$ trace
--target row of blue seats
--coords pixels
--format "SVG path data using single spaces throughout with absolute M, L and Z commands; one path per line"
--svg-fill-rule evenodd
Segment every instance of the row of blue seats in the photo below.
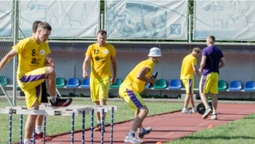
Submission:
M 239 80 L 234 80 L 229 83 L 229 85 L 226 81 L 222 80 L 219 80 L 218 83 L 218 90 L 223 91 L 232 91 L 239 92 L 237 91 L 251 92 L 255 92 L 255 81 L 248 81 L 243 85 L 241 81 Z M 185 90 L 180 79 L 174 79 L 169 81 L 169 84 L 166 80 L 162 79 L 159 79 L 154 86 L 153 89 L 164 89 L 181 90 Z M 198 90 L 197 88 L 194 90 Z M 146 88 L 148 88 L 147 86 Z

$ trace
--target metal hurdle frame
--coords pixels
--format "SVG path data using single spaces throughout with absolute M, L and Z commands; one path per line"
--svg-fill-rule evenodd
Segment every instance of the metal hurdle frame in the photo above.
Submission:
M 16 107 L 7 107 L 4 109 L 0 109 L 0 113 L 7 114 L 9 114 L 9 134 L 8 143 L 12 144 L 12 114 L 20 114 L 20 137 L 19 143 L 22 143 L 22 132 L 23 118 L 23 114 L 30 115 L 44 115 L 44 140 L 45 142 L 46 122 L 46 117 L 47 115 L 56 116 L 71 116 L 72 120 L 71 121 L 71 144 L 75 143 L 74 142 L 74 117 L 80 115 L 82 115 L 82 139 L 81 143 L 84 144 L 85 142 L 85 115 L 87 114 L 91 114 L 91 126 L 90 143 L 94 144 L 94 112 L 101 112 L 102 114 L 102 128 L 104 128 L 104 112 L 107 111 L 111 111 L 111 115 L 110 134 L 110 143 L 113 144 L 113 131 L 114 111 L 118 110 L 117 109 L 117 106 L 105 106 L 85 105 L 74 105 L 66 107 L 61 107 L 57 108 L 50 105 L 43 105 L 43 104 L 40 106 L 40 110 L 28 110 L 27 107 L 18 106 Z M 104 131 L 101 131 L 101 144 L 105 143 L 104 142 Z M 33 143 L 35 143 L 35 140 L 33 140 Z

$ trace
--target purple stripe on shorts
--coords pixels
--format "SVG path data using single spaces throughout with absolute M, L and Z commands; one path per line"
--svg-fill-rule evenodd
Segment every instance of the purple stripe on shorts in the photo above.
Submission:
M 207 75 L 203 76 L 202 77 L 202 81 L 201 88 L 201 92 L 204 93 L 204 89 L 206 82 L 206 77 Z
M 132 90 L 128 90 L 128 88 L 126 91 L 131 100 L 139 110 L 141 108 L 143 107 L 139 100 L 138 100 L 136 96 Z
M 41 84 L 37 86 L 36 86 L 35 90 L 36 88 L 36 97 L 39 98 L 40 94 L 40 92 Z
M 192 94 L 192 79 L 189 79 L 189 93 Z
M 36 81 L 41 79 L 45 79 L 45 74 L 42 74 L 38 75 L 32 75 L 26 76 L 26 75 L 21 78 L 20 81 L 23 82 L 31 82 Z

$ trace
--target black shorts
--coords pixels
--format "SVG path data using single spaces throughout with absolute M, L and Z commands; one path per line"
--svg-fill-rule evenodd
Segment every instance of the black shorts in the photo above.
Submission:
M 48 103 L 48 98 L 47 97 L 48 93 L 47 95 L 47 90 L 45 81 L 41 84 L 42 86 L 42 96 L 41 103 Z

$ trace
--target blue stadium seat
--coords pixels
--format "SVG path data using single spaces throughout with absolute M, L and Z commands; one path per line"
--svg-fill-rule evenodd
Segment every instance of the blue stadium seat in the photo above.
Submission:
M 75 78 L 70 78 L 67 83 L 66 88 L 77 88 L 80 84 L 80 83 L 79 79 Z
M 148 89 L 150 84 L 151 83 L 146 83 L 145 85 L 145 89 Z
M 90 79 L 89 78 L 85 78 L 84 80 L 83 78 L 82 84 L 79 86 L 82 88 L 90 88 Z
M 242 85 L 241 81 L 237 80 L 233 80 L 235 81 L 231 81 L 228 89 L 230 91 L 241 91 L 242 89 Z
M 255 81 L 250 81 L 246 82 L 245 86 L 244 91 L 250 92 L 254 92 L 255 90 Z
M 168 89 L 173 90 L 180 90 L 182 86 L 182 83 L 180 79 L 172 79 L 174 80 L 170 80 L 170 83 Z

